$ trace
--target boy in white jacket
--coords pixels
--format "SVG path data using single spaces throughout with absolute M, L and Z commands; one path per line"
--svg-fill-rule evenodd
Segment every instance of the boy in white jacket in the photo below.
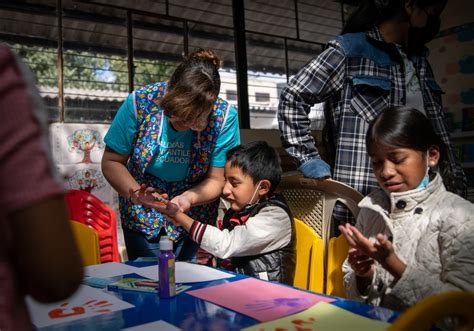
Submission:
M 445 184 L 451 185 L 450 176 L 443 163 L 444 145 L 432 128 L 429 120 L 419 110 L 403 108 L 391 108 L 382 113 L 371 123 L 366 137 L 367 149 L 371 158 L 374 172 L 381 188 L 368 195 L 359 204 L 361 210 L 355 227 L 348 224 L 339 227 L 351 247 L 343 267 L 345 288 L 350 297 L 397 310 L 402 310 L 422 299 L 434 294 L 451 290 L 474 291 L 474 204 L 446 190 Z M 440 174 L 444 174 L 445 185 Z
M 191 239 L 199 244 L 201 248 L 221 259 L 230 259 L 232 270 L 243 274 L 281 283 L 292 285 L 294 276 L 296 256 L 295 250 L 296 236 L 293 220 L 291 213 L 282 196 L 273 193 L 280 181 L 282 172 L 279 157 L 275 150 L 264 141 L 257 141 L 235 147 L 228 151 L 226 163 L 224 169 L 226 181 L 222 193 L 230 204 L 230 208 L 226 213 L 221 224 L 217 226 L 207 224 L 206 220 L 195 220 L 178 209 L 177 205 L 166 200 L 167 195 L 157 195 L 156 191 L 150 188 L 137 192 L 132 192 L 142 204 L 156 209 L 168 217 L 175 223 L 184 227 Z

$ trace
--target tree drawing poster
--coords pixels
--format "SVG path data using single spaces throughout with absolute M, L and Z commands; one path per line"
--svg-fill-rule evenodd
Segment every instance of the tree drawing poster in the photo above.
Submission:
M 105 149 L 105 144 L 103 140 L 110 126 L 106 124 L 54 123 L 50 125 L 50 136 L 54 162 L 63 179 L 67 189 L 79 189 L 93 194 L 110 206 L 115 209 L 118 207 L 118 198 L 116 193 L 108 183 L 102 173 L 101 168 L 101 161 L 103 153 Z
M 109 125 L 101 124 L 88 124 L 70 123 L 64 124 L 60 123 L 50 124 L 51 144 L 53 148 L 53 152 L 54 160 L 59 164 L 100 164 L 103 153 L 105 148 L 104 137 L 107 132 Z

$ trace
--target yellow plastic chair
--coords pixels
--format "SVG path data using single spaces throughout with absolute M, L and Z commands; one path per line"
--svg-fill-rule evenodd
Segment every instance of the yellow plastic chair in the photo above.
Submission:
M 345 289 L 343 283 L 343 278 L 342 265 L 346 258 L 348 254 L 349 246 L 346 239 L 343 235 L 339 235 L 341 236 L 330 238 L 328 245 L 327 263 L 326 278 L 326 289 L 325 294 L 346 298 L 346 294 Z
M 388 331 L 421 330 L 429 330 L 437 322 L 445 318 L 454 318 L 457 322 L 456 326 L 451 330 L 462 331 L 472 331 L 474 328 L 474 315 L 473 311 L 474 303 L 474 293 L 457 291 L 452 291 L 431 296 L 420 301 L 403 312 L 388 329 Z
M 301 221 L 295 218 L 296 240 L 296 263 L 295 276 L 293 285 L 296 287 L 321 293 L 323 292 L 324 275 L 323 262 L 323 241 L 313 230 Z
M 343 183 L 331 179 L 317 180 L 303 177 L 299 172 L 283 173 L 282 179 L 278 187 L 279 192 L 284 196 L 293 215 L 293 217 L 301 220 L 316 232 L 323 242 L 323 260 L 324 270 L 323 293 L 337 295 L 336 293 L 343 295 L 342 278 L 342 263 L 347 255 L 347 251 L 342 240 L 335 240 L 330 249 L 329 246 L 331 231 L 331 218 L 336 201 L 346 205 L 356 219 L 359 212 L 358 204 L 363 197 L 360 193 L 351 187 Z
M 97 233 L 91 228 L 81 223 L 74 221 L 70 221 L 70 222 L 76 242 L 79 249 L 84 266 L 92 265 L 100 263 L 100 258 L 99 237 Z

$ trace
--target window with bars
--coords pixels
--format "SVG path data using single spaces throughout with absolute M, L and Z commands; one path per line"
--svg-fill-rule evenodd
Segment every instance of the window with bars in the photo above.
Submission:
M 270 93 L 255 92 L 255 98 L 256 102 L 270 102 Z
M 235 90 L 226 90 L 226 99 L 229 101 L 233 101 L 237 100 L 237 91 Z
M 185 0 L 126 2 L 117 2 L 110 0 L 98 0 L 93 3 L 80 0 L 62 0 L 61 21 L 58 17 L 57 0 L 25 0 L 20 2 L 8 1 L 0 3 L 0 40 L 12 44 L 36 74 L 40 91 L 50 110 L 50 121 L 58 122 L 109 123 L 129 92 L 141 86 L 169 79 L 176 66 L 185 55 L 200 47 L 213 49 L 223 61 L 222 73 L 228 73 L 224 78 L 221 74 L 221 96 L 237 106 L 237 96 L 241 88 L 236 77 L 236 55 L 233 25 L 232 0 L 198 0 L 190 2 Z M 306 62 L 321 50 L 321 43 L 331 38 L 341 26 L 339 1 L 327 0 L 322 4 L 306 0 L 286 0 L 270 6 L 262 1 L 244 0 L 246 28 L 249 109 L 240 111 L 240 116 L 249 116 L 251 128 L 265 126 L 269 121 L 265 118 L 255 127 L 251 118 L 258 116 L 273 116 L 276 112 L 281 85 Z M 324 10 L 325 20 L 315 20 L 318 11 L 312 9 Z

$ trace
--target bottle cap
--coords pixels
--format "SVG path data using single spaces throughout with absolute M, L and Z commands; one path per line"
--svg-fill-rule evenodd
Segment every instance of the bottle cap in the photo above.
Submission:
M 173 250 L 173 243 L 168 236 L 162 236 L 159 242 L 160 250 Z

